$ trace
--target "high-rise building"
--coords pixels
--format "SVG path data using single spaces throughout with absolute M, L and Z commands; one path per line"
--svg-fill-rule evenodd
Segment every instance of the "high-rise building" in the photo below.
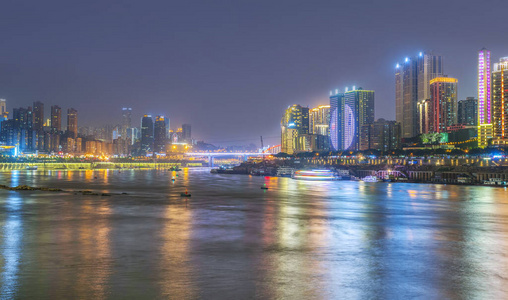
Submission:
M 342 117 L 344 109 L 344 93 L 342 93 L 338 89 L 330 92 L 330 123 L 329 127 L 330 145 L 332 150 L 337 151 L 343 149 L 342 144 L 342 139 L 343 119 Z
M 72 138 L 76 138 L 78 133 L 78 111 L 73 108 L 69 108 L 67 112 L 67 131 L 68 135 Z
M 33 130 L 35 135 L 34 140 L 36 144 L 37 149 L 42 151 L 43 149 L 44 151 L 44 134 L 43 130 L 44 126 L 44 105 L 41 101 L 37 101 L 33 103 Z
M 431 99 L 424 99 L 426 100 L 422 100 L 418 101 L 417 107 L 419 124 L 419 132 L 422 133 L 429 133 L 433 132 L 433 107 Z
M 493 138 L 497 140 L 504 140 L 508 139 L 508 57 L 502 57 L 499 62 L 494 64 L 492 75 L 492 110 Z
M 159 153 L 165 153 L 166 147 L 166 126 L 165 117 L 163 116 L 156 116 L 155 120 L 154 129 L 154 152 Z
M 478 114 L 477 116 L 478 108 L 478 100 L 473 97 L 468 97 L 464 100 L 458 101 L 457 122 L 458 124 L 476 126 L 478 125 Z
M 59 106 L 55 105 L 54 105 L 52 106 L 51 107 L 51 129 L 52 133 L 56 133 L 61 131 L 61 109 Z
M 301 151 L 305 151 L 296 147 L 298 143 L 298 135 L 309 134 L 309 108 L 303 107 L 299 105 L 292 105 L 287 108 L 283 117 L 281 121 L 281 151 L 285 153 L 292 154 Z
M 360 136 L 360 128 L 364 125 L 374 123 L 374 91 L 370 90 L 364 90 L 361 88 L 356 89 L 353 86 L 353 90 L 344 92 L 344 96 L 343 127 L 343 150 L 359 150 L 361 141 Z
M 191 124 L 182 124 L 182 136 L 183 142 L 191 144 L 190 143 L 192 142 L 191 133 Z
M 128 108 L 124 107 L 123 109 L 122 107 L 122 123 L 121 127 L 120 134 L 122 137 L 127 137 L 128 133 L 127 132 L 129 128 L 132 128 L 132 108 Z
M 309 131 L 311 134 L 315 134 L 320 135 L 329 136 L 330 114 L 330 105 L 322 105 L 317 107 L 310 110 L 309 115 L 310 128 Z
M 43 130 L 44 122 L 44 104 L 41 102 L 37 101 L 33 103 L 33 113 L 34 117 L 33 118 L 34 130 L 38 131 L 42 131 Z
M 443 60 L 442 56 L 431 53 L 426 53 L 420 52 L 417 57 L 406 57 L 404 63 L 396 65 L 395 75 L 396 91 L 396 118 L 397 122 L 401 123 L 402 133 L 402 138 L 410 138 L 415 136 L 419 133 L 418 116 L 418 101 L 430 99 L 430 80 L 443 75 Z
M 433 131 L 439 133 L 446 132 L 448 126 L 451 126 L 457 123 L 457 84 L 458 80 L 454 78 L 444 77 L 436 77 L 430 81 L 431 99 L 433 110 Z
M 8 119 L 8 114 L 7 110 L 6 101 L 5 99 L 0 99 L 0 122 Z
M 146 114 L 142 117 L 141 122 L 141 152 L 140 154 L 144 156 L 148 155 L 149 153 L 153 151 L 154 135 L 154 126 L 152 116 Z
M 493 132 L 491 112 L 491 82 L 490 59 L 490 51 L 484 48 L 478 52 L 478 146 L 482 148 L 488 146 L 488 140 L 493 137 Z
M 385 152 L 397 149 L 399 149 L 401 145 L 400 142 L 400 124 L 395 121 L 387 121 L 383 119 L 379 119 L 371 124 L 362 125 L 361 130 L 361 141 L 360 150 L 376 150 Z

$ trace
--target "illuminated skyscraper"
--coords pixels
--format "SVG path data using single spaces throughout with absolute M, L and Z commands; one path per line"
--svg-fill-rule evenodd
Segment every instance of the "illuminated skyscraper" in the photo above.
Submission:
M 54 105 L 52 106 L 51 107 L 51 130 L 53 133 L 60 132 L 61 130 L 61 109 L 59 106 L 55 105 Z
M 309 108 L 306 108 L 299 105 L 294 105 L 289 107 L 288 107 L 281 121 L 281 151 L 285 153 L 292 154 L 299 151 L 297 147 L 298 141 L 298 135 L 307 134 L 309 133 Z
M 446 77 L 436 77 L 430 81 L 431 98 L 433 117 L 433 123 L 432 127 L 434 132 L 446 132 L 448 127 L 457 124 L 457 79 Z
M 146 115 L 146 114 L 142 117 L 141 122 L 141 155 L 147 155 L 151 152 L 153 151 L 154 135 L 154 127 L 153 120 L 151 115 Z
M 342 113 L 344 109 L 344 93 L 342 93 L 337 89 L 330 92 L 330 123 L 329 127 L 330 145 L 332 150 L 337 151 L 342 150 L 342 134 L 343 124 Z
M 508 57 L 502 57 L 499 62 L 494 64 L 492 75 L 492 110 L 493 132 L 493 137 L 497 140 L 506 140 L 508 137 Z
M 374 91 L 370 90 L 364 90 L 361 88 L 356 89 L 353 86 L 353 90 L 344 93 L 343 128 L 342 130 L 343 134 L 342 140 L 343 150 L 360 150 L 360 130 L 361 126 L 374 123 Z
M 155 120 L 154 129 L 154 152 L 159 153 L 165 153 L 166 151 L 166 126 L 165 117 L 163 116 L 156 116 Z
M 132 118 L 132 108 L 124 108 L 126 107 L 122 108 L 122 124 L 120 132 L 120 135 L 125 138 L 128 136 L 128 132 L 129 128 L 132 128 L 132 121 L 131 116 Z
M 419 133 L 418 114 L 418 101 L 430 99 L 430 80 L 443 75 L 443 60 L 442 56 L 431 53 L 426 53 L 420 52 L 418 56 L 414 57 L 406 57 L 404 63 L 396 65 L 395 75 L 396 91 L 396 118 L 397 122 L 401 123 L 402 133 L 402 138 L 410 138 L 415 136 Z
M 67 112 L 67 133 L 71 138 L 75 138 L 77 137 L 78 129 L 78 111 L 73 108 L 69 108 Z
M 491 113 L 491 82 L 490 59 L 490 51 L 484 48 L 478 52 L 478 146 L 483 148 L 487 146 L 488 140 L 493 137 L 493 133 Z
M 417 107 L 419 124 L 419 132 L 422 133 L 429 133 L 433 132 L 433 107 L 431 99 L 424 99 L 426 100 L 422 100 L 418 101 Z
M 317 107 L 310 110 L 309 115 L 309 120 L 310 124 L 309 133 L 314 134 L 320 135 L 329 136 L 330 114 L 330 105 L 322 105 Z

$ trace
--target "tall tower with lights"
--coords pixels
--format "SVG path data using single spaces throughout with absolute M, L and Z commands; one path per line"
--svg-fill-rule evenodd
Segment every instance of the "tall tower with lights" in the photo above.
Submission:
M 482 148 L 486 147 L 488 144 L 488 140 L 493 137 L 493 130 L 491 114 L 491 80 L 490 57 L 491 56 L 490 51 L 483 47 L 478 53 L 478 146 Z

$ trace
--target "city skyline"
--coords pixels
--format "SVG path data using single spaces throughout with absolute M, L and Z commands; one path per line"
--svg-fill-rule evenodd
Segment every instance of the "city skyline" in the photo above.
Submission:
M 75 8 L 62 2 L 34 3 L 28 8 L 16 3 L 9 3 L 2 13 L 3 28 L 7 28 L 6 43 L 0 62 L 4 68 L 0 78 L 0 98 L 6 98 L 14 107 L 25 106 L 39 100 L 47 106 L 56 105 L 74 107 L 79 111 L 84 122 L 96 123 L 105 119 L 120 107 L 132 107 L 135 120 L 146 113 L 167 115 L 178 124 L 194 123 L 194 134 L 199 138 L 225 140 L 243 137 L 255 140 L 259 134 L 276 137 L 281 110 L 293 103 L 308 103 L 312 107 L 327 103 L 327 91 L 345 86 L 367 86 L 377 92 L 376 118 L 395 119 L 394 106 L 393 67 L 404 57 L 417 55 L 418 51 L 433 50 L 446 58 L 446 72 L 459 79 L 458 100 L 476 95 L 476 52 L 484 46 L 491 50 L 493 62 L 507 55 L 508 42 L 501 41 L 495 33 L 478 28 L 471 22 L 458 22 L 453 18 L 444 17 L 446 11 L 452 11 L 462 19 L 473 20 L 480 14 L 473 5 L 456 5 L 440 2 L 440 11 L 431 10 L 432 4 L 421 8 L 421 14 L 413 16 L 414 7 L 399 1 L 380 3 L 354 3 L 346 7 L 336 2 L 325 2 L 320 5 L 282 1 L 277 3 L 236 4 L 204 3 L 197 11 L 192 4 L 171 5 L 154 1 L 151 6 L 138 4 L 102 6 L 98 3 L 87 3 Z M 497 9 L 491 12 L 483 28 L 495 28 L 507 4 L 495 2 Z M 215 118 L 224 118 L 229 115 L 238 126 L 227 126 L 214 122 Z M 404 26 L 411 23 L 421 24 L 430 17 L 440 22 L 424 22 L 425 26 Z M 105 108 L 95 114 L 88 104 Z M 247 113 L 242 110 L 250 103 L 256 103 Z M 261 114 L 267 117 L 262 120 L 254 117 Z

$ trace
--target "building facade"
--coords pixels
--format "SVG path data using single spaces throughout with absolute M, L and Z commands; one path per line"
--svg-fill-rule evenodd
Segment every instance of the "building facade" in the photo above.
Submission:
M 362 125 L 361 130 L 361 139 L 360 150 L 376 150 L 384 152 L 400 149 L 401 145 L 401 128 L 399 123 L 395 121 L 388 121 L 383 119 L 379 119 L 371 124 Z
M 352 91 L 346 91 L 344 94 L 343 128 L 343 136 L 342 138 L 343 150 L 360 150 L 360 145 L 361 141 L 360 130 L 361 126 L 374 123 L 374 91 L 370 90 L 364 90 L 361 88 L 355 89 L 354 86 Z
M 447 131 L 447 127 L 457 124 L 457 84 L 458 80 L 454 78 L 444 77 L 436 77 L 430 81 L 431 99 L 433 110 L 433 132 L 441 133 Z
M 492 112 L 493 138 L 496 140 L 504 140 L 508 139 L 508 57 L 503 57 L 499 62 L 494 64 L 492 74 Z
M 78 134 L 78 111 L 73 108 L 69 108 L 67 112 L 67 134 L 72 138 L 76 138 Z
M 344 93 L 342 93 L 338 89 L 330 92 L 330 123 L 329 127 L 330 145 L 331 150 L 338 151 L 343 149 L 342 144 L 342 132 L 343 126 L 342 113 L 344 109 Z
M 395 75 L 396 93 L 396 121 L 401 124 L 403 138 L 410 138 L 419 134 L 418 113 L 418 102 L 423 100 L 430 99 L 430 80 L 436 77 L 442 76 L 444 72 L 443 67 L 443 57 L 432 53 L 420 52 L 418 56 L 414 57 L 406 57 L 404 63 L 396 65 Z
M 298 142 L 298 136 L 301 135 L 309 134 L 309 108 L 303 107 L 299 105 L 292 105 L 287 108 L 281 120 L 281 151 L 288 154 L 293 154 L 298 152 L 307 151 L 301 147 L 301 143 Z
M 490 51 L 484 48 L 478 52 L 478 146 L 483 148 L 487 146 L 489 141 L 493 136 L 493 132 L 491 112 L 491 81 L 490 58 Z
M 478 100 L 473 97 L 468 97 L 464 100 L 458 101 L 457 122 L 459 124 L 471 126 L 478 126 Z
M 161 154 L 166 152 L 166 147 L 167 141 L 166 136 L 166 126 L 165 117 L 163 116 L 156 116 L 155 120 L 154 129 L 154 152 Z
M 148 155 L 150 152 L 153 152 L 154 136 L 154 127 L 153 120 L 151 115 L 145 115 L 142 117 L 141 124 L 141 144 L 140 155 L 144 156 Z

